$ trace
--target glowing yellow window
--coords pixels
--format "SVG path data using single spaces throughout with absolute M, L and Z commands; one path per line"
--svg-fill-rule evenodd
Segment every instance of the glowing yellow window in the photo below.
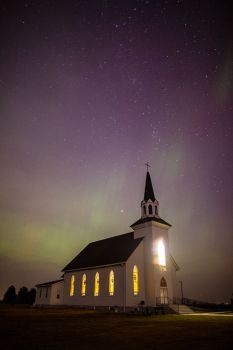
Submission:
M 166 266 L 165 249 L 165 247 L 163 241 L 159 241 L 158 244 L 158 259 L 159 265 L 164 266 Z
M 70 287 L 70 296 L 73 296 L 74 294 L 75 280 L 75 276 L 73 275 L 71 276 Z
M 109 274 L 109 295 L 112 296 L 114 295 L 114 273 L 112 269 Z
M 136 297 L 139 293 L 139 284 L 138 269 L 136 265 L 135 265 L 133 269 L 133 293 Z
M 99 294 L 99 275 L 98 271 L 95 275 L 95 279 L 94 290 L 94 296 L 98 296 Z
M 84 296 L 86 295 L 86 274 L 84 274 L 83 273 L 82 280 L 81 295 Z

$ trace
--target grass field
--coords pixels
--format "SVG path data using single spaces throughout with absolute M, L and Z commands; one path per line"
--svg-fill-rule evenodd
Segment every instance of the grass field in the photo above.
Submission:
M 0 307 L 1 332 L 0 347 L 3 350 L 16 349 L 28 349 L 32 350 L 41 349 L 60 349 L 64 350 L 75 349 L 169 349 L 219 349 L 223 350 L 228 349 L 233 349 L 233 317 L 215 316 L 196 316 L 166 315 L 144 316 L 113 314 L 79 310 L 75 309 L 42 309 L 18 307 Z

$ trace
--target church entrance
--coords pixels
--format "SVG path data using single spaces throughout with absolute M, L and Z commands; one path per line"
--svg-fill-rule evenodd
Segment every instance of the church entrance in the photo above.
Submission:
M 163 304 L 168 304 L 168 293 L 167 284 L 165 279 L 164 276 L 161 280 L 160 285 L 160 303 Z

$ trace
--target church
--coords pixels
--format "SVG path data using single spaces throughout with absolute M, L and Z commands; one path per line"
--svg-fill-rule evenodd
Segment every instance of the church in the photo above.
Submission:
M 105 308 L 125 311 L 137 308 L 141 305 L 151 308 L 173 303 L 173 299 L 177 297 L 177 289 L 176 272 L 179 268 L 169 250 L 169 238 L 168 231 L 172 226 L 159 216 L 159 203 L 155 197 L 152 183 L 149 171 L 147 170 L 144 195 L 141 205 L 141 217 L 130 226 L 132 230 L 127 233 L 90 243 L 72 260 L 62 269 L 63 277 L 59 280 L 38 284 L 35 305 L 58 305 L 75 306 L 91 308 Z

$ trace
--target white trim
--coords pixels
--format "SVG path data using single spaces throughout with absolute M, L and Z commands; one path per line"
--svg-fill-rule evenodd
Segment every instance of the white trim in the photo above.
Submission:
M 124 262 L 112 263 L 114 264 L 99 265 L 95 266 L 85 267 L 69 270 L 62 271 L 64 272 L 64 273 L 76 271 L 81 271 L 94 269 L 115 266 L 121 265 L 126 263 L 126 261 L 122 261 Z

